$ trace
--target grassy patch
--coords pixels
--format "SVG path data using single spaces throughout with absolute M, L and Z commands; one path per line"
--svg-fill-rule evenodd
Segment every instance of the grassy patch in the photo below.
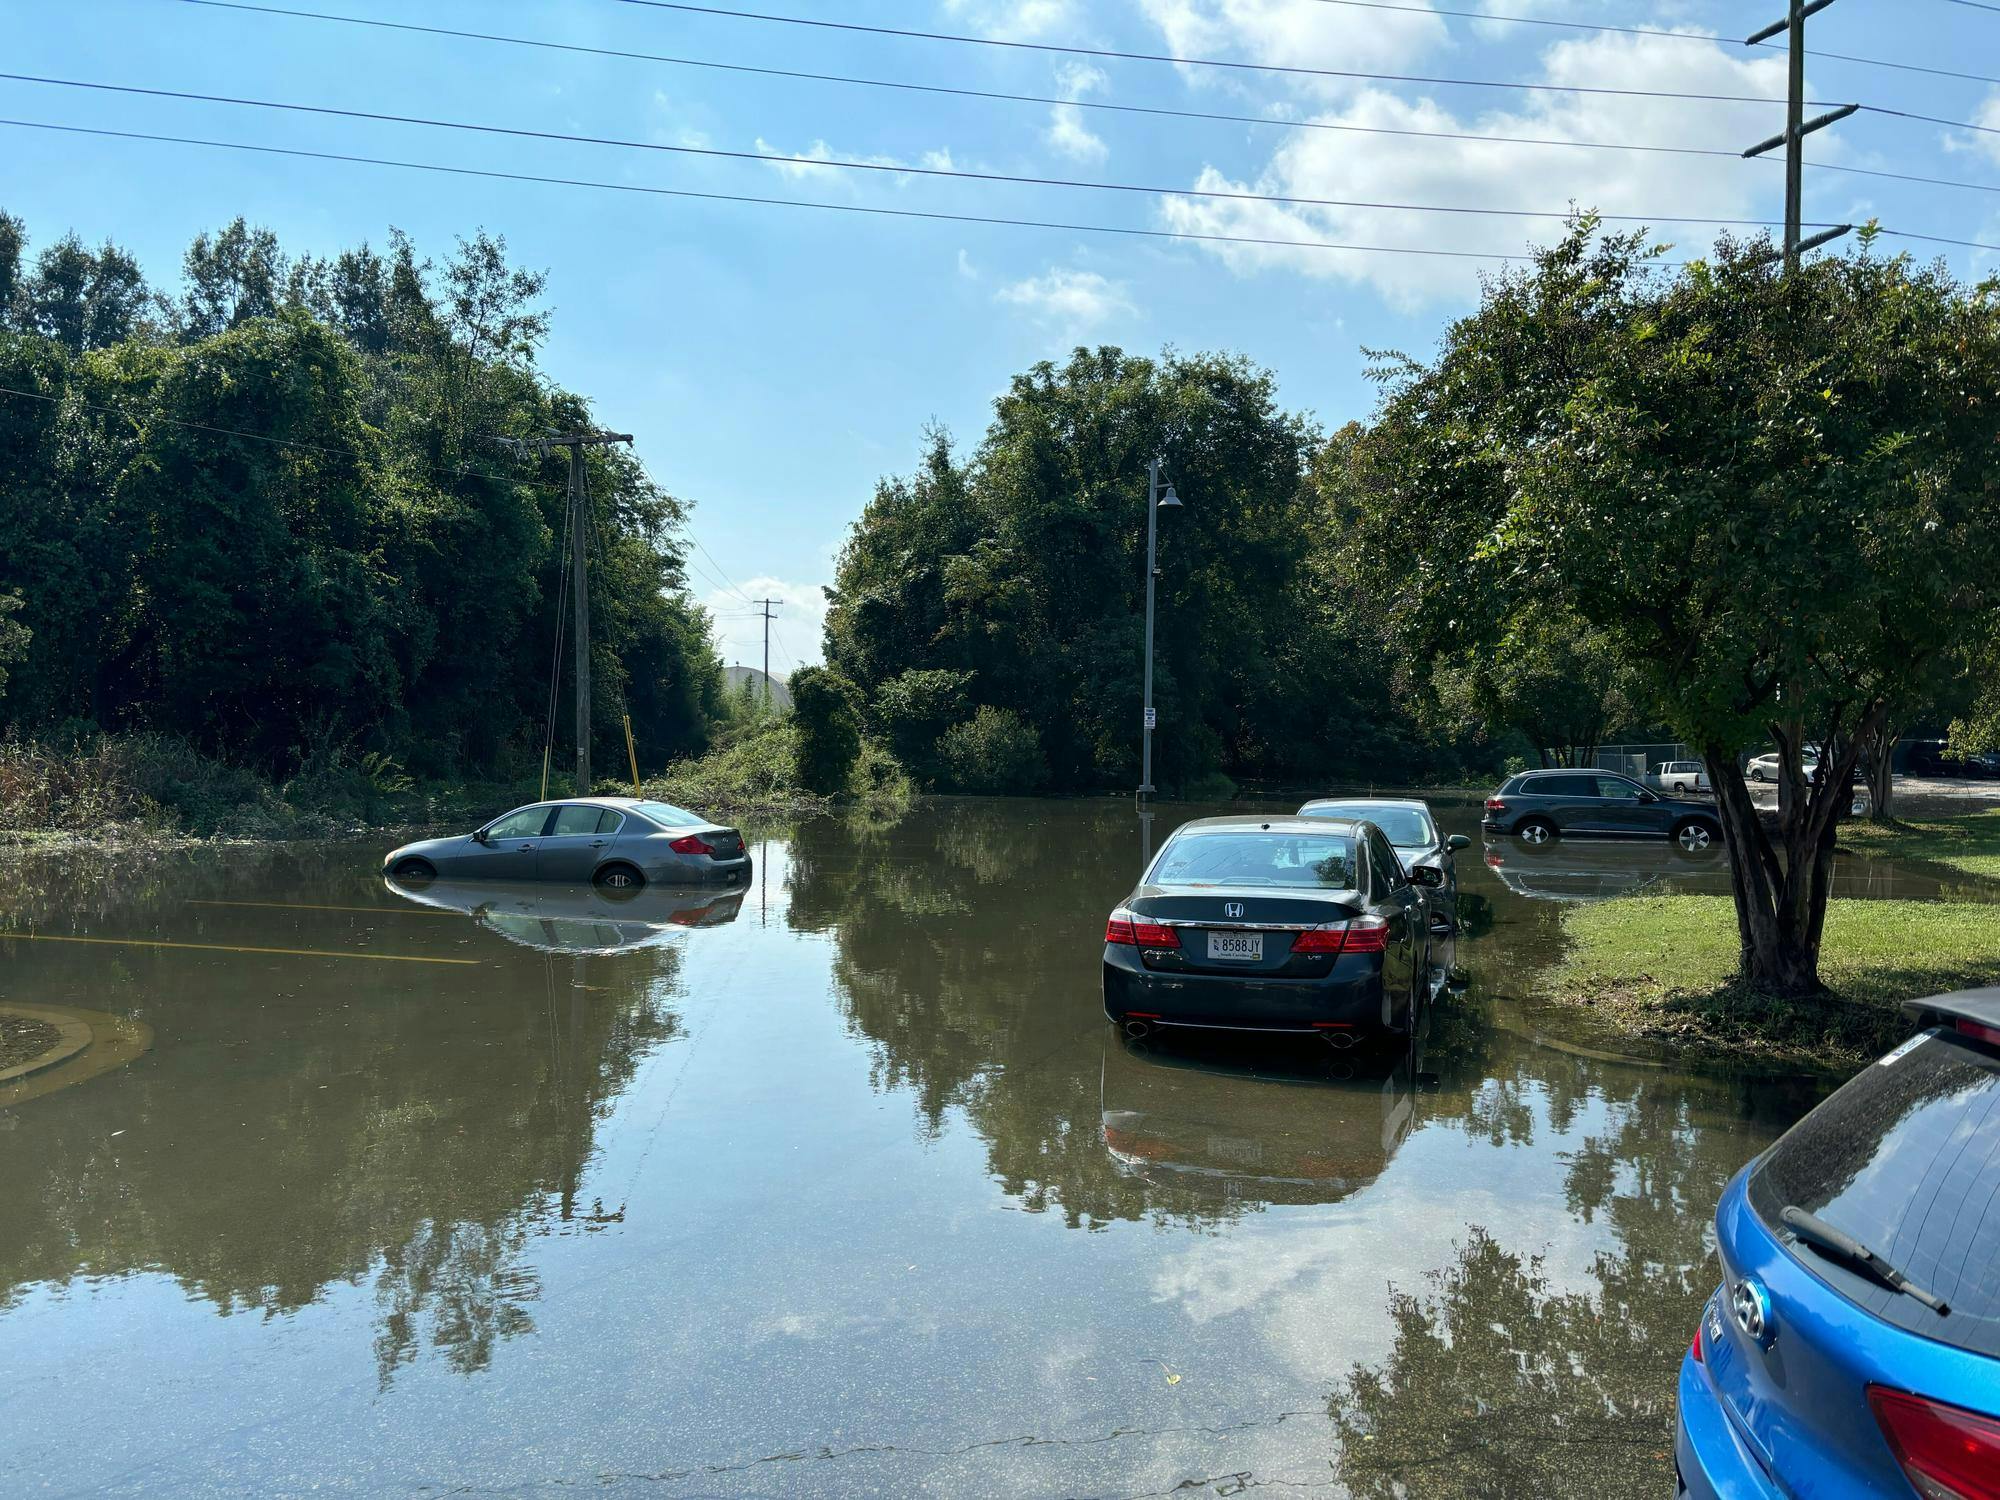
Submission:
M 807 792 L 796 783 L 796 734 L 790 716 L 782 716 L 730 733 L 718 748 L 697 759 L 678 762 L 643 784 L 646 795 L 713 815 L 734 815 L 750 812 L 810 812 L 838 805 L 901 806 L 911 801 L 912 789 L 898 762 L 879 746 L 865 740 L 845 797 L 831 798 Z
M 1835 900 L 1829 907 L 1820 971 L 1829 993 L 1807 1000 L 1780 999 L 1755 992 L 1737 982 L 1738 942 L 1733 904 L 1727 896 L 1677 895 L 1619 900 L 1573 907 L 1563 916 L 1570 952 L 1544 978 L 1542 989 L 1553 1000 L 1590 1007 L 1604 1022 L 1630 1036 L 1712 1054 L 1848 1068 L 1890 1047 L 1910 1029 L 1897 1007 L 1904 1000 L 2000 979 L 2000 906 L 1971 903 Z
M 2000 880 L 2000 807 L 1952 817 L 1920 820 L 1884 826 L 1861 822 L 1842 825 L 1839 844 L 1860 855 L 1928 861 L 1943 864 L 1976 876 Z

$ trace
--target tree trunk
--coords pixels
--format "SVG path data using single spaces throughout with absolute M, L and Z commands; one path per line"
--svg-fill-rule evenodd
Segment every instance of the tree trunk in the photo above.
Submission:
M 1848 804 L 1850 781 L 1859 751 L 1859 735 L 1855 742 L 1822 747 L 1831 757 L 1809 785 L 1800 780 L 1797 794 L 1779 815 L 1778 839 L 1775 844 L 1754 804 L 1734 753 L 1722 746 L 1704 746 L 1704 758 L 1716 796 L 1730 859 L 1731 887 L 1739 925 L 1739 976 L 1748 989 L 1779 997 L 1808 997 L 1821 991 L 1818 964 L 1827 901 L 1830 894 L 1838 817 Z M 1779 766 L 1780 779 L 1797 776 L 1797 743 L 1780 740 L 1780 749 L 1792 763 Z
M 1891 760 L 1898 733 L 1885 723 L 1868 739 L 1869 763 L 1870 820 L 1881 824 L 1894 823 L 1892 807 L 1893 781 L 1891 771 Z

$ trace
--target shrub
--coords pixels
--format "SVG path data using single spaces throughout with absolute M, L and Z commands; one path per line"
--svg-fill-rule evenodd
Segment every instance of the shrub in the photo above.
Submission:
M 939 739 L 949 727 L 967 717 L 966 689 L 975 674 L 961 671 L 911 669 L 881 683 L 871 714 L 891 752 L 921 784 L 928 785 L 939 779 L 943 769 L 938 750 Z
M 982 706 L 970 719 L 952 726 L 939 740 L 937 750 L 946 781 L 956 790 L 968 792 L 1019 794 L 1036 790 L 1048 777 L 1048 767 L 1036 729 L 1011 710 Z
M 861 748 L 859 693 L 844 676 L 823 667 L 804 667 L 795 672 L 790 680 L 795 738 L 795 772 L 798 783 L 807 790 L 822 795 L 837 795 L 847 791 Z

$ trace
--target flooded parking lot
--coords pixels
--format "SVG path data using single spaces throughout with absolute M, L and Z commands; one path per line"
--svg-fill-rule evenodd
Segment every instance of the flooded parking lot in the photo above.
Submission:
M 1474 846 L 1459 857 L 1468 991 L 1441 1004 L 1419 1049 L 1370 1067 L 1303 1046 L 1130 1045 L 1102 1019 L 1097 975 L 1104 916 L 1183 808 L 1142 830 L 1126 802 L 957 802 L 874 823 L 822 819 L 746 827 L 758 865 L 746 890 L 603 896 L 522 886 L 385 887 L 374 845 L 31 859 L 5 872 L 4 1002 L 91 1028 L 98 1041 L 58 1066 L 0 1087 L 0 1458 L 8 1494 L 541 1494 L 588 1488 L 653 1495 L 903 1494 L 1138 1496 L 1289 1485 L 1351 1495 L 1657 1495 L 1670 1486 L 1671 1377 L 1713 1280 L 1708 1216 L 1727 1177 L 1819 1097 L 1814 1080 L 1708 1074 L 1609 1056 L 1524 999 L 1528 979 L 1557 952 L 1561 902 L 1663 887 L 1727 890 L 1722 863 L 1651 848 Z M 1838 894 L 1920 898 L 1937 890 L 1925 871 L 1849 861 Z M 1477 831 L 1472 806 L 1442 811 L 1447 831 Z

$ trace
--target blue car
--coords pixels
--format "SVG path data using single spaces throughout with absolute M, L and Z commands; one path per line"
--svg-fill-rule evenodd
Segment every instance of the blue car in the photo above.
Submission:
M 1713 1500 L 1919 1496 L 1924 1500 L 2000 1500 L 2000 986 L 1930 998 L 1907 1007 L 1928 1027 L 1840 1088 L 1732 1180 L 1715 1215 L 1723 1282 L 1705 1307 L 1680 1373 L 1676 1459 L 1681 1495 Z

